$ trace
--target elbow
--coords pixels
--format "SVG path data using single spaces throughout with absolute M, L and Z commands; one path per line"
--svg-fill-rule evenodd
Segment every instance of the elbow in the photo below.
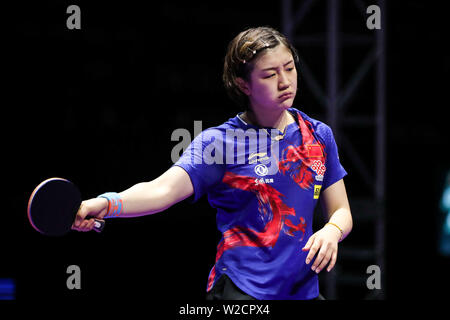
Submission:
M 163 185 L 158 187 L 155 193 L 156 198 L 159 205 L 158 212 L 163 211 L 169 208 L 173 203 L 173 196 L 171 192 L 169 187 Z
M 149 213 L 152 214 L 159 213 L 164 211 L 171 207 L 172 204 L 171 199 L 170 191 L 166 186 L 162 185 L 154 185 L 148 201 L 150 205 L 151 209 Z

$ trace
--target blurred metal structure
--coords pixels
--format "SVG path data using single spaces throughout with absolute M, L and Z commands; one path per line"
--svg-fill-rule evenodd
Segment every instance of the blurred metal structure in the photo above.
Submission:
M 324 295 L 328 299 L 339 299 L 340 287 L 358 287 L 364 296 L 353 298 L 368 299 L 383 299 L 385 292 L 385 203 L 386 149 L 385 134 L 386 130 L 385 109 L 385 58 L 385 38 L 386 28 L 385 19 L 386 13 L 385 0 L 374 1 L 368 4 L 361 0 L 348 1 L 361 15 L 361 33 L 351 35 L 340 31 L 343 1 L 337 0 L 281 0 L 282 32 L 300 49 L 301 71 L 302 82 L 306 84 L 325 113 L 323 119 L 332 129 L 341 152 L 348 159 L 347 168 L 352 175 L 358 175 L 369 191 L 366 195 L 356 197 L 349 194 L 355 229 L 363 225 L 373 229 L 373 237 L 368 243 L 345 241 L 340 245 L 338 263 L 335 269 L 327 275 Z M 375 96 L 372 114 L 363 116 L 352 115 L 348 110 L 351 98 L 371 71 L 374 79 L 372 86 Z M 352 138 L 348 138 L 344 131 L 345 127 L 372 129 L 373 136 L 366 138 L 374 146 L 374 167 L 368 166 L 352 143 Z M 369 45 L 369 51 L 345 85 L 341 84 L 340 66 L 342 46 L 350 46 L 355 50 L 362 50 Z M 302 56 L 302 50 L 310 46 L 323 48 L 326 59 L 325 85 L 321 85 Z M 326 30 L 324 34 L 307 35 L 300 32 L 299 26 L 311 13 L 313 6 L 319 6 L 313 10 L 324 10 L 319 14 L 326 17 Z M 378 265 L 381 270 L 381 290 L 368 290 L 365 282 L 369 276 L 365 269 L 372 264 Z M 369 16 L 366 8 L 375 3 L 381 10 L 381 29 L 368 30 L 366 20 Z M 358 271 L 349 273 L 342 271 L 349 265 L 359 265 Z

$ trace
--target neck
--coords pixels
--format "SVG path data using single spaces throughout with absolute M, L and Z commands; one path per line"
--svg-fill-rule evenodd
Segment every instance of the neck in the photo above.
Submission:
M 247 121 L 252 124 L 257 125 L 261 127 L 268 127 L 277 129 L 282 132 L 283 132 L 286 126 L 291 123 L 295 121 L 287 110 L 278 110 L 270 112 L 269 111 L 265 112 L 260 112 L 256 113 L 251 109 L 245 112 L 244 115 Z

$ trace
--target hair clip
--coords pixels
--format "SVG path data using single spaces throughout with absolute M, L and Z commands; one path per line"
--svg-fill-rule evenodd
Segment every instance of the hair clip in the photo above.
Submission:
M 257 51 L 255 50 L 253 50 L 249 48 L 248 49 L 251 53 L 251 54 L 255 55 Z
M 269 48 L 270 46 L 269 44 L 263 41 L 262 41 L 264 45 L 264 47 L 257 50 L 253 50 L 249 48 L 248 49 L 252 54 L 252 56 L 250 57 L 250 61 L 256 53 L 262 49 Z M 245 63 L 248 61 L 244 60 L 242 62 L 243 64 L 247 64 Z

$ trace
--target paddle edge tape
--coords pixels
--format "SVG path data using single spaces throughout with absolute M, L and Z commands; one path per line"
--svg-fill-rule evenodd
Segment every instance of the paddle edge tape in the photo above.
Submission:
M 41 188 L 43 186 L 49 182 L 50 181 L 58 180 L 67 182 L 72 183 L 68 180 L 63 178 L 57 177 L 52 177 L 54 178 L 50 178 L 43 181 L 35 188 L 31 194 L 28 202 L 27 213 L 28 218 L 31 225 L 35 230 L 42 234 L 46 234 L 38 228 L 34 223 L 31 216 L 31 209 L 33 200 L 35 195 Z

